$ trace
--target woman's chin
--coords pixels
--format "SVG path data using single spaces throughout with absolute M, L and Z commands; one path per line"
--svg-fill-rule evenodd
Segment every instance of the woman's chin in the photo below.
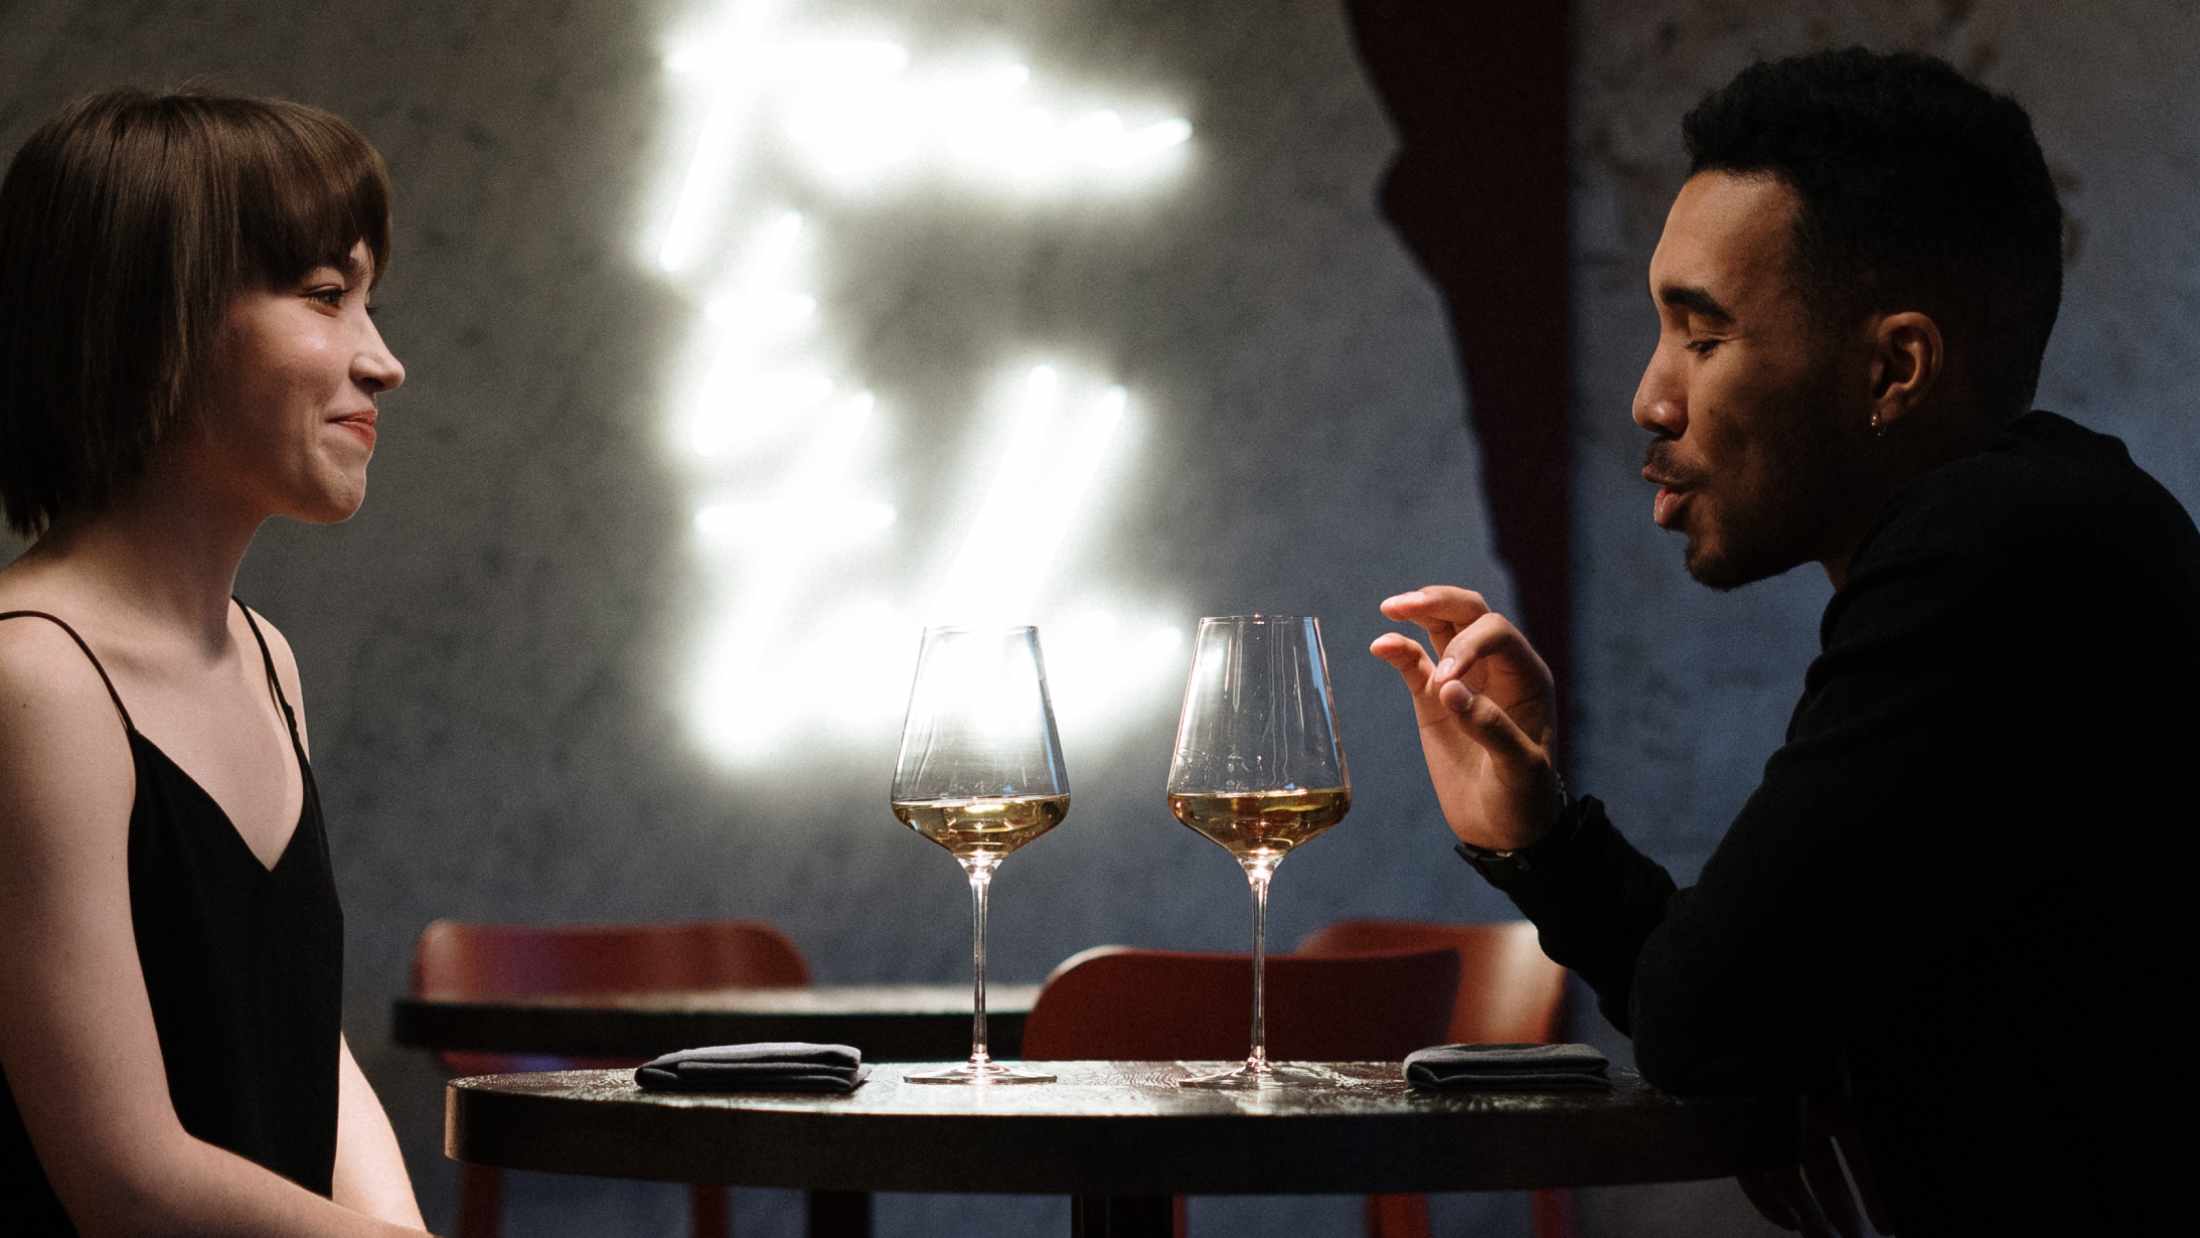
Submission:
M 316 525 L 332 525 L 344 523 L 353 517 L 363 505 L 366 488 L 362 477 L 355 486 L 331 491 L 315 497 L 313 501 L 301 504 L 282 514 L 298 522 Z

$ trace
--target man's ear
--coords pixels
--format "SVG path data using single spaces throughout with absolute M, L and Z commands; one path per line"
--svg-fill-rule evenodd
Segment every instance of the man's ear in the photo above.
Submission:
M 1901 311 L 1878 316 L 1871 331 L 1871 425 L 1876 433 L 1890 433 L 1906 418 L 1921 407 L 1944 376 L 1947 360 L 1943 337 L 1935 319 L 1919 311 Z

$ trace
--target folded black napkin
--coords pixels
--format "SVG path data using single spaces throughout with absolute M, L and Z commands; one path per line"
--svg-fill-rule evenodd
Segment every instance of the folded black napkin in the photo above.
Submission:
M 1567 1090 L 1571 1089 L 1606 1090 L 1610 1087 L 1605 1056 L 1592 1046 L 1581 1044 L 1451 1044 L 1420 1049 L 1408 1055 L 1404 1063 L 1404 1075 L 1411 1087 L 1437 1089 Z
M 850 1092 L 862 1083 L 872 1068 L 862 1063 L 860 1051 L 852 1046 L 795 1042 L 768 1042 L 694 1048 L 667 1053 L 637 1068 L 634 1079 L 644 1089 L 694 1091 L 759 1091 Z

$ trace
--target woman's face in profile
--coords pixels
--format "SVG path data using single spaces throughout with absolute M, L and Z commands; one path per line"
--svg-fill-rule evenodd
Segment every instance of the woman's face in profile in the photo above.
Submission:
M 209 371 L 201 435 L 215 490 L 264 516 L 281 515 L 316 523 L 338 523 L 357 511 L 365 495 L 367 467 L 377 438 L 376 397 L 402 383 L 405 370 L 386 346 L 369 312 L 368 297 L 373 281 L 372 256 L 363 242 L 354 245 L 344 266 L 319 266 L 288 286 L 248 288 L 231 303 Z

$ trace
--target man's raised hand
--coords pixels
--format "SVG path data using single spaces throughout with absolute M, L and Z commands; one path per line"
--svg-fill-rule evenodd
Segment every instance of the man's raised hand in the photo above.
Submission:
M 1387 619 L 1419 625 L 1432 641 L 1436 657 L 1410 636 L 1392 632 L 1375 639 L 1369 651 L 1398 671 L 1412 697 L 1426 761 L 1445 818 L 1459 839 L 1475 846 L 1503 850 L 1524 847 L 1552 826 L 1562 798 L 1552 755 L 1555 741 L 1555 692 L 1550 670 L 1519 631 L 1475 592 L 1451 586 L 1426 586 L 1385 599 L 1380 610 Z

